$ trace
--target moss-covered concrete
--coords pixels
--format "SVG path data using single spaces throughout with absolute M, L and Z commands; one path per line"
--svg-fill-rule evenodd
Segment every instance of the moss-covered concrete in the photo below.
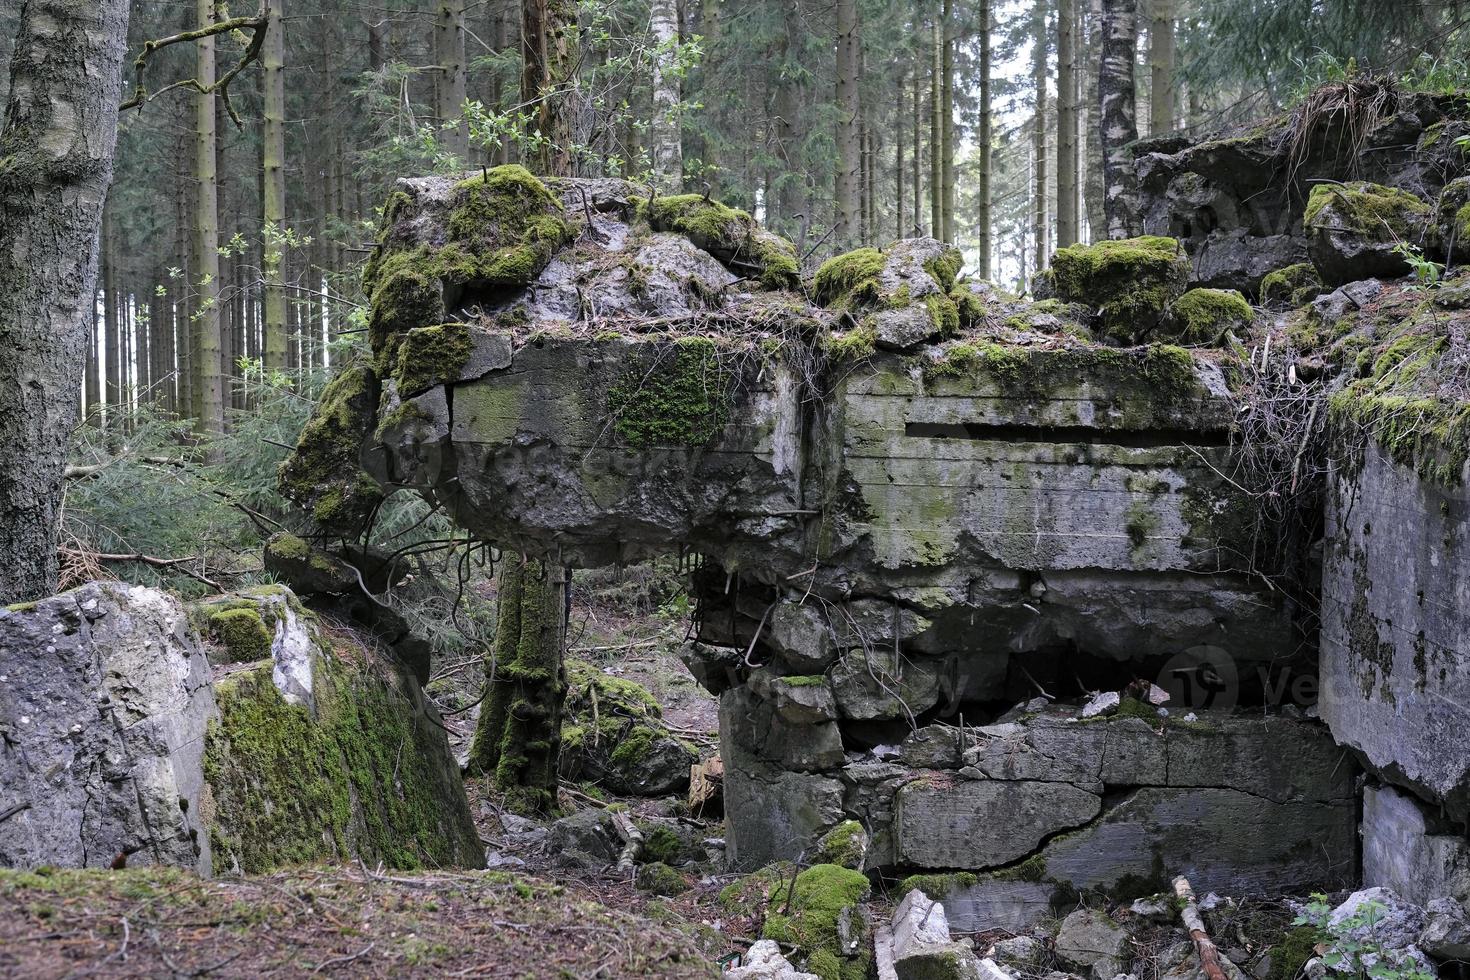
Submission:
M 455 380 L 460 369 L 469 361 L 473 348 L 469 324 L 456 322 L 439 325 L 419 327 L 408 330 L 403 337 L 395 361 L 394 381 L 400 398 L 409 398 L 433 386 Z
M 1299 307 L 1314 298 L 1323 288 L 1322 280 L 1315 267 L 1310 263 L 1298 263 L 1270 272 L 1262 281 L 1260 293 L 1261 302 L 1266 305 L 1280 307 Z
M 365 358 L 359 358 L 346 365 L 327 386 L 310 421 L 305 425 L 296 447 L 279 468 L 278 483 L 282 496 L 308 509 L 320 528 L 347 537 L 356 536 L 372 510 L 383 500 L 381 490 L 359 465 L 362 442 L 373 430 L 378 399 L 377 376 Z
M 1228 331 L 1242 333 L 1254 322 L 1255 314 L 1247 299 L 1239 291 L 1198 288 L 1188 291 L 1173 304 L 1168 313 L 1174 339 L 1183 344 L 1213 346 L 1219 345 Z
M 1105 338 L 1128 345 L 1147 339 L 1172 303 L 1184 293 L 1192 272 L 1191 262 L 1176 239 L 1156 236 L 1072 246 L 1057 251 L 1051 268 L 1038 277 L 1036 291 L 1039 298 L 1057 298 L 1070 303 L 1082 303 L 1098 311 L 1100 332 Z
M 707 337 L 687 337 L 650 347 L 641 362 L 629 368 L 607 393 L 607 410 L 620 441 L 633 448 L 656 446 L 683 447 L 704 446 L 717 437 L 728 419 L 732 405 L 732 373 L 721 365 L 717 341 Z
M 652 229 L 685 235 L 694 244 L 770 289 L 795 288 L 799 283 L 799 264 L 795 248 L 790 242 L 759 227 L 749 214 L 697 194 L 657 197 L 649 204 L 640 203 Z

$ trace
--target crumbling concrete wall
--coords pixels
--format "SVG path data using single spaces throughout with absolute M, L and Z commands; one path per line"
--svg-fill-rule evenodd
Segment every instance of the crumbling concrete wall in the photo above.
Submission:
M 1369 791 L 1363 817 L 1365 883 L 1391 885 L 1418 903 L 1450 893 L 1464 901 L 1470 888 L 1465 835 L 1470 820 L 1470 664 L 1470 467 L 1457 482 L 1429 479 L 1410 466 L 1392 460 L 1375 441 L 1353 453 L 1345 453 L 1330 477 L 1322 594 L 1321 713 L 1339 742 L 1354 749 L 1381 786 Z
M 1037 913 L 1084 892 L 1117 892 L 1186 868 L 1202 887 L 1254 891 L 1336 887 L 1352 875 L 1352 762 L 1340 759 L 1319 725 L 1299 719 L 1232 720 L 1234 699 L 1262 701 L 1251 686 L 1302 667 L 1299 611 L 1254 573 L 1259 528 L 1248 498 L 1229 477 L 1233 354 L 1175 346 L 1188 270 L 1176 243 L 1156 238 L 1068 256 L 1078 276 L 1058 275 L 1050 301 L 1031 304 L 956 279 L 958 252 L 927 239 L 856 251 L 826 264 L 807 294 L 786 273 L 790 250 L 740 214 L 694 196 L 661 201 L 618 181 L 558 181 L 528 192 L 524 173 L 504 168 L 472 180 L 403 181 L 368 278 L 375 302 L 372 361 L 358 368 L 352 399 L 324 406 L 319 419 L 364 417 L 352 428 L 309 430 L 286 474 L 286 489 L 330 523 L 344 511 L 329 487 L 409 488 L 430 497 L 481 537 L 589 566 L 688 549 L 704 556 L 692 582 L 699 628 L 688 662 L 720 700 L 730 861 L 739 869 L 803 853 L 827 827 L 857 816 L 875 837 L 871 866 L 894 870 L 983 872 L 990 887 L 1026 888 Z M 997 719 L 1040 687 L 1073 695 L 1139 678 L 1168 682 L 1181 719 L 1198 697 L 1220 709 L 1169 728 L 1151 706 L 1138 717 L 1082 723 L 1039 708 Z M 530 213 L 555 233 L 552 247 L 515 216 L 476 217 L 487 189 L 531 201 Z M 1205 343 L 1249 322 L 1237 297 L 1228 322 L 1187 325 Z M 1194 682 L 1223 664 L 1245 679 L 1207 691 Z M 1094 336 L 1155 340 L 1117 348 Z

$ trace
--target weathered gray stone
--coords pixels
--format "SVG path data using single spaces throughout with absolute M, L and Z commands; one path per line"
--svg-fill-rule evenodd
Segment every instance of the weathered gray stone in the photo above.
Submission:
M 728 868 L 733 871 L 750 871 L 779 859 L 794 859 L 812 846 L 822 832 L 843 819 L 843 785 L 838 780 L 815 775 L 787 771 L 756 759 L 724 735 L 727 724 L 722 710 L 722 741 L 725 763 L 724 798 L 727 821 L 726 850 Z
M 1097 980 L 1111 980 L 1122 971 L 1128 939 L 1128 933 L 1103 912 L 1091 909 L 1077 909 L 1064 919 L 1055 941 L 1055 952 L 1061 963 Z
M 960 932 L 973 933 L 998 929 L 1015 932 L 1027 929 L 1056 915 L 1060 907 L 1059 890 L 1055 883 L 1024 880 L 1018 876 L 978 875 L 975 884 L 954 889 L 945 895 L 944 902 L 953 928 Z
M 958 769 L 963 761 L 963 747 L 960 730 L 951 726 L 931 725 L 917 730 L 904 739 L 900 746 L 901 758 L 906 765 L 922 769 Z
M 781 718 L 790 723 L 800 725 L 812 725 L 835 720 L 837 716 L 837 707 L 829 684 L 821 675 L 777 676 L 766 669 L 752 673 L 748 683 L 753 692 L 770 703 Z
M 598 869 L 606 867 L 617 860 L 624 846 L 612 816 L 604 810 L 591 808 L 557 820 L 551 826 L 548 841 L 548 851 L 558 863 L 570 866 Z
M 940 691 L 937 664 L 924 660 L 911 661 L 901 656 L 895 656 L 890 647 L 867 650 L 850 650 L 844 653 L 830 675 L 838 709 L 844 718 L 860 720 L 911 718 L 933 707 L 938 702 Z
M 779 945 L 774 940 L 762 939 L 753 944 L 741 957 L 740 964 L 725 971 L 723 976 L 731 980 L 819 980 L 818 975 L 797 971 L 781 953 Z
M 900 352 L 910 352 L 937 337 L 941 331 L 926 306 L 918 304 L 890 310 L 880 311 L 872 316 L 875 333 L 875 342 L 882 349 Z
M 903 862 L 925 868 L 987 868 L 1000 866 L 1025 857 L 1050 835 L 1084 825 L 1098 815 L 1102 806 L 1099 797 L 1069 784 L 1025 781 L 965 781 L 948 785 L 941 781 L 921 779 L 903 786 L 895 800 L 898 851 Z
M 830 625 L 817 605 L 792 602 L 781 602 L 771 610 L 767 626 L 769 641 L 774 651 L 783 664 L 799 675 L 821 673 L 835 660 L 837 653 Z
M 1045 951 L 1043 944 L 1037 939 L 1028 935 L 1020 935 L 995 942 L 986 955 L 1002 966 L 1013 966 L 1021 968 L 1028 973 L 1040 960 Z
M 1386 886 L 1413 902 L 1427 904 L 1435 898 L 1446 896 L 1470 903 L 1470 844 L 1461 833 L 1442 823 L 1439 817 L 1405 794 L 1390 787 L 1369 785 L 1363 791 L 1362 822 L 1363 880 L 1365 884 Z
M 1333 910 L 1328 919 L 1327 929 L 1340 940 L 1349 940 L 1368 947 L 1369 951 L 1360 955 L 1363 966 L 1371 970 L 1376 961 L 1393 968 L 1413 967 L 1432 975 L 1434 967 L 1416 944 L 1428 923 L 1425 909 L 1403 899 L 1391 889 L 1377 886 L 1356 891 Z
M 1049 843 L 1041 852 L 1047 879 L 1067 883 L 1078 890 L 1111 889 L 1126 880 L 1146 879 L 1158 865 L 1188 877 L 1198 892 L 1216 891 L 1225 894 L 1301 893 L 1340 887 L 1355 879 L 1353 801 L 1333 803 L 1296 801 L 1277 803 L 1241 790 L 1202 788 L 1147 788 L 1138 790 L 1086 829 Z M 1167 887 L 1168 882 L 1154 881 L 1154 888 Z
M 1470 961 L 1470 916 L 1461 902 L 1448 898 L 1439 898 L 1431 901 L 1426 908 L 1427 920 L 1425 927 L 1416 944 L 1427 954 L 1441 960 Z
M 127 853 L 129 865 L 176 865 L 208 874 L 211 868 L 210 833 L 204 817 L 203 757 L 207 724 L 217 715 L 206 658 L 179 601 L 155 589 L 94 582 L 24 608 L 0 609 L 0 856 L 0 867 L 107 867 L 119 853 Z
M 1313 189 L 1305 218 L 1308 247 L 1313 262 L 1325 283 L 1338 284 L 1374 277 L 1395 278 L 1410 273 L 1410 265 L 1398 247 L 1400 242 L 1421 240 L 1430 215 L 1430 207 L 1409 192 L 1361 181 L 1344 184 L 1322 184 Z

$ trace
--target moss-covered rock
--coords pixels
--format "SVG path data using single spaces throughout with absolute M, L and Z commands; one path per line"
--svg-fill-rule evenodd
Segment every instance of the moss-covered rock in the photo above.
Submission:
M 394 370 L 399 336 L 409 330 L 443 323 L 467 290 L 492 291 L 523 287 L 534 281 L 556 252 L 572 238 L 572 228 L 559 201 L 541 181 L 520 165 L 505 165 L 455 184 L 448 203 L 442 242 L 388 243 L 377 251 L 364 269 L 364 291 L 370 299 L 369 336 L 379 373 L 386 376 Z M 391 209 L 384 219 L 391 224 L 403 208 Z
M 812 284 L 817 303 L 847 312 L 858 325 L 858 337 L 888 350 L 909 351 L 934 338 L 952 335 L 966 322 L 973 324 L 984 315 L 983 304 L 967 290 L 962 291 L 954 284 L 963 261 L 957 249 L 931 239 L 897 241 L 885 251 L 864 247 L 829 259 L 818 270 Z
M 635 876 L 635 883 L 638 890 L 659 896 L 673 896 L 681 894 L 689 889 L 688 883 L 680 872 L 666 864 L 659 862 L 654 862 L 640 865 Z
M 330 640 L 291 595 L 277 591 L 266 598 L 289 601 L 303 655 L 310 658 L 311 705 L 288 699 L 276 685 L 280 665 L 266 659 L 253 668 L 229 674 L 214 685 L 220 718 L 209 725 L 203 770 L 209 791 L 200 818 L 211 834 L 215 870 L 261 873 L 285 866 L 356 859 L 403 868 L 482 865 L 483 856 L 455 764 L 443 732 L 417 686 L 393 662 L 337 633 Z M 231 618 L 250 610 L 262 624 L 270 605 L 224 611 Z M 212 624 L 223 614 L 217 610 L 207 618 Z
M 800 283 L 799 263 L 795 247 L 783 238 L 760 227 L 749 214 L 696 194 L 657 197 L 644 207 L 648 221 L 654 230 L 678 233 L 736 270 L 771 289 L 794 288 Z
M 657 796 L 687 788 L 691 767 L 700 759 L 694 747 L 669 731 L 661 718 L 661 707 L 646 688 L 632 681 L 611 676 L 584 662 L 568 661 L 568 695 L 564 710 L 562 773 L 566 778 L 588 779 L 618 794 Z
M 1411 268 L 1400 246 L 1420 247 L 1432 213 L 1429 205 L 1412 194 L 1396 188 L 1361 181 L 1344 184 L 1328 183 L 1314 185 L 1303 218 L 1313 262 L 1325 284 L 1336 285 L 1372 277 L 1391 278 L 1408 274 Z
M 1174 340 L 1189 345 L 1218 345 L 1228 332 L 1241 333 L 1254 322 L 1254 311 L 1243 295 L 1238 291 L 1198 288 L 1187 292 L 1170 307 L 1166 325 Z
M 1148 338 L 1163 319 L 1168 308 L 1185 292 L 1192 270 L 1188 256 L 1174 238 L 1147 236 L 1139 238 L 1071 246 L 1058 250 L 1049 269 L 1037 277 L 1036 294 L 1040 299 L 1056 298 L 1069 303 L 1081 303 L 1098 311 L 1101 336 L 1123 344 L 1138 343 Z
M 285 498 L 308 509 L 321 529 L 343 537 L 356 537 L 373 509 L 382 501 L 382 490 L 359 465 L 362 442 L 373 431 L 378 399 L 377 376 L 364 357 L 348 363 L 327 386 L 310 421 L 305 425 L 296 447 L 278 469 L 278 487 Z
M 869 844 L 868 834 L 858 821 L 849 819 L 842 822 L 824 834 L 817 842 L 813 855 L 813 863 L 832 864 L 858 871 L 863 871 Z
M 879 276 L 885 265 L 884 255 L 877 248 L 865 247 L 830 258 L 818 268 L 813 283 L 814 299 L 825 307 L 841 304 L 866 304 L 878 301 L 882 292 Z
M 1309 263 L 1297 263 L 1274 271 L 1265 276 L 1261 283 L 1260 297 L 1263 304 L 1276 307 L 1300 307 L 1320 293 L 1323 284 L 1315 266 Z
M 861 906 L 871 890 L 868 879 L 861 873 L 832 864 L 819 864 L 802 871 L 791 884 L 783 883 L 774 888 L 769 901 L 761 937 L 797 947 L 805 959 L 807 969 L 826 980 L 855 980 L 866 977 L 870 957 L 867 941 L 867 926 Z
M 222 648 L 226 656 L 220 659 L 224 662 L 253 662 L 269 657 L 273 635 L 262 618 L 259 611 L 253 608 L 236 608 L 219 611 L 211 615 L 209 621 L 209 638 L 217 647 Z

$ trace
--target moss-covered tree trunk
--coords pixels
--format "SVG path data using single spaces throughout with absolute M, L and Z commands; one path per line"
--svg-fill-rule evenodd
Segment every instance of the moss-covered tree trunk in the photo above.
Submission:
M 487 666 L 488 690 L 470 751 L 470 771 L 488 776 L 513 807 L 530 811 L 547 811 L 556 803 L 562 707 L 567 689 L 563 659 L 566 601 L 566 573 L 558 563 L 525 557 L 508 559 L 501 571 L 496 639 Z

